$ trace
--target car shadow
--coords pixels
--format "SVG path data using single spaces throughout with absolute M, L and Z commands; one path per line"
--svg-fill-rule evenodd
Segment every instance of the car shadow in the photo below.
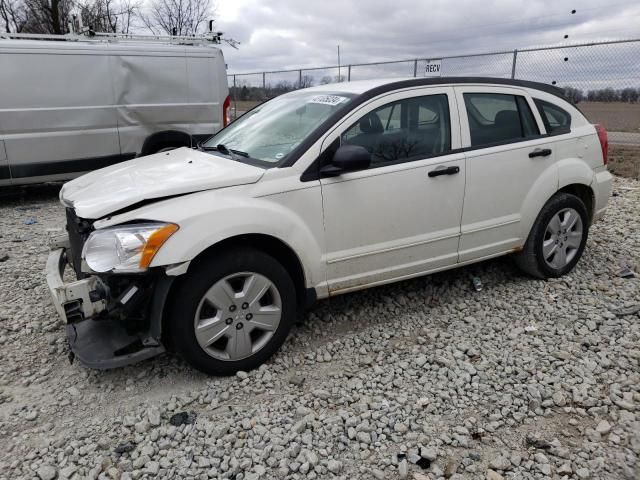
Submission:
M 0 187 L 0 203 L 25 203 L 29 202 L 53 200 L 57 199 L 63 182 L 56 182 L 54 183 L 49 183 L 18 186 L 10 186 Z

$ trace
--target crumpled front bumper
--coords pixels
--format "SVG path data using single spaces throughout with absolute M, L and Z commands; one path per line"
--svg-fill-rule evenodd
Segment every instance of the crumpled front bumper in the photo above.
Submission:
M 83 279 L 68 283 L 64 283 L 63 276 L 67 263 L 66 248 L 56 248 L 50 252 L 46 267 L 46 277 L 53 303 L 58 313 L 65 323 L 69 323 L 93 317 L 106 309 L 106 299 L 98 297 L 104 289 L 98 277 L 93 276 Z
M 126 329 L 126 320 L 110 315 L 109 308 L 118 308 L 123 299 L 109 299 L 108 289 L 99 277 L 93 276 L 66 283 L 64 279 L 64 272 L 68 263 L 66 249 L 63 245 L 51 249 L 46 266 L 46 277 L 54 307 L 66 325 L 67 337 L 72 356 L 88 367 L 98 369 L 116 368 L 138 362 L 166 351 L 159 341 L 160 333 L 160 320 L 164 300 L 168 291 L 168 286 L 166 282 L 162 285 L 160 298 L 156 295 L 149 309 L 153 315 L 150 319 L 151 328 L 147 331 L 132 333 Z

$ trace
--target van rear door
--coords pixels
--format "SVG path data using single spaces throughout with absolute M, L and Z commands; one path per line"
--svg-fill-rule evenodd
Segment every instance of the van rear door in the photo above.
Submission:
M 189 87 L 189 100 L 188 109 L 192 122 L 190 129 L 191 134 L 198 140 L 203 140 L 218 132 L 223 126 L 223 105 L 228 93 L 226 73 L 222 53 L 218 48 L 201 47 L 187 49 L 187 67 Z

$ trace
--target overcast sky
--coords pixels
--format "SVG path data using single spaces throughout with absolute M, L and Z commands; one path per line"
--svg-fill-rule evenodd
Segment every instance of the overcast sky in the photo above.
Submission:
M 228 47 L 223 48 L 229 72 L 234 73 L 337 64 L 337 45 L 340 44 L 342 64 L 480 52 L 573 42 L 587 42 L 599 39 L 640 38 L 640 2 L 636 0 L 482 0 L 258 0 L 216 0 L 217 28 L 241 43 L 238 52 Z M 638 58 L 628 60 L 640 62 Z

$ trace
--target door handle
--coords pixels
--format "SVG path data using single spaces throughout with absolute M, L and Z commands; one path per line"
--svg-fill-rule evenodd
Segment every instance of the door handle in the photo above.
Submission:
M 529 153 L 529 158 L 540 157 L 545 157 L 551 155 L 552 151 L 551 149 L 536 149 Z
M 448 167 L 440 166 L 442 167 L 439 167 L 434 170 L 428 172 L 428 175 L 430 178 L 439 176 L 444 175 L 453 175 L 459 173 L 460 169 L 458 166 L 454 166 Z

